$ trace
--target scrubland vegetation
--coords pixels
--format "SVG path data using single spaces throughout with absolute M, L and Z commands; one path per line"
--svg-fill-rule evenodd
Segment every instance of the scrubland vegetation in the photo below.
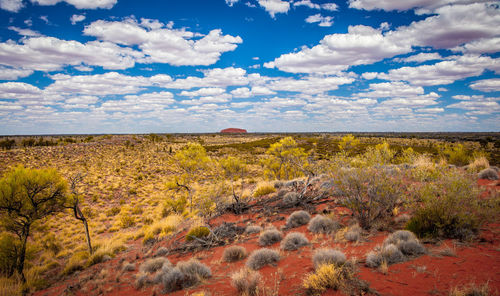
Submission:
M 0 184 L 0 295 L 12 295 L 40 290 L 91 266 L 112 259 L 132 245 L 149 248 L 182 234 L 177 250 L 189 251 L 229 244 L 241 235 L 258 235 L 258 249 L 250 253 L 242 246 L 232 246 L 225 249 L 222 260 L 228 264 L 246 259 L 246 267 L 231 274 L 235 294 L 257 295 L 260 276 L 256 270 L 286 260 L 285 253 L 298 252 L 322 236 L 332 236 L 337 241 L 359 243 L 369 234 L 382 230 L 392 233 L 383 243 L 360 258 L 369 268 L 378 268 L 415 258 L 428 252 L 422 242 L 432 243 L 446 238 L 473 243 L 482 226 L 498 219 L 500 200 L 497 190 L 485 192 L 477 186 L 477 178 L 498 180 L 499 141 L 463 141 L 454 143 L 433 139 L 341 135 L 256 135 L 159 135 L 28 138 L 8 138 L 1 141 Z M 173 265 L 166 257 L 176 248 L 162 248 L 136 268 L 135 262 L 123 262 L 121 272 L 134 272 L 137 290 L 149 285 L 161 285 L 163 292 L 175 291 L 208 281 L 212 275 L 211 268 L 193 259 Z M 341 250 L 321 249 L 310 258 L 316 270 L 303 278 L 303 288 L 306 293 L 319 294 L 329 288 L 349 292 L 370 291 L 356 276 L 357 262 L 346 257 Z M 267 228 L 258 221 L 243 227 L 227 223 L 217 227 L 210 226 L 209 219 L 225 213 L 242 214 L 257 204 L 273 207 L 269 211 L 295 209 L 287 218 L 282 229 Z M 344 209 L 348 216 L 341 217 L 333 212 L 320 213 L 313 208 L 320 202 Z M 309 240 L 303 233 L 314 235 L 315 239 Z M 296 231 L 303 226 L 304 233 Z

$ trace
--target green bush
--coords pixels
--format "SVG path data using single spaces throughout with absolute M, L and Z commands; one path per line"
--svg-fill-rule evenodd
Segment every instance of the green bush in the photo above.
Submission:
M 448 162 L 448 163 L 456 165 L 461 166 L 467 165 L 471 159 L 471 157 L 466 150 L 462 144 L 458 144 L 453 146 L 448 145 L 442 148 L 441 154 L 444 155 Z
M 210 230 L 207 227 L 203 226 L 199 226 L 197 227 L 191 228 L 186 235 L 186 239 L 187 241 L 191 241 L 194 240 L 194 237 L 199 238 L 205 237 L 209 235 L 210 234 Z
M 408 222 L 406 228 L 420 237 L 439 238 L 454 238 L 463 240 L 467 240 L 473 237 L 477 232 L 487 210 L 478 200 L 479 192 L 473 180 L 456 172 L 450 172 L 435 183 L 426 184 L 416 192 L 417 198 L 422 201 L 422 205 L 416 210 L 413 216 Z
M 18 240 L 11 235 L 7 233 L 2 233 L 0 236 L 0 273 L 10 277 L 14 272 L 17 265 L 18 252 L 19 244 Z

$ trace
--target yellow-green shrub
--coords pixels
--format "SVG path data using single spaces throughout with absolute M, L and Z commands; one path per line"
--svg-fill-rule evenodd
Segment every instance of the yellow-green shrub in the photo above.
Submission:
M 276 188 L 271 184 L 266 182 L 264 183 L 259 183 L 256 188 L 253 195 L 255 196 L 253 197 L 259 197 L 272 193 L 276 191 Z
M 346 265 L 346 264 L 339 266 L 332 264 L 325 264 L 317 268 L 315 273 L 310 274 L 305 278 L 303 282 L 303 286 L 309 294 L 316 295 L 320 295 L 328 289 L 341 290 L 346 289 L 349 282 L 351 282 L 354 276 L 353 270 Z
M 186 235 L 186 240 L 189 241 L 194 240 L 194 237 L 199 238 L 205 237 L 209 235 L 210 234 L 210 230 L 207 227 L 203 226 L 198 226 L 190 229 Z

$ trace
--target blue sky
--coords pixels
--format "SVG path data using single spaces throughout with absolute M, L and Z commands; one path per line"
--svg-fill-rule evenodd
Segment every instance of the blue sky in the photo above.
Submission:
M 140 1 L 128 0 L 0 0 L 0 134 L 109 133 L 215 132 L 228 127 L 244 128 L 251 132 L 383 131 L 500 131 L 500 10 L 497 1 L 476 0 L 226 0 Z

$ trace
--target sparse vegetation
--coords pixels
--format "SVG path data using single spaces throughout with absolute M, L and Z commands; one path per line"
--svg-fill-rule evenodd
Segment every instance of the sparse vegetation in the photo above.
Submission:
M 247 254 L 246 250 L 244 247 L 238 246 L 230 246 L 224 250 L 223 256 L 223 260 L 227 262 L 233 262 L 241 260 L 245 258 L 246 258 Z
M 259 245 L 262 246 L 268 246 L 276 243 L 281 241 L 283 237 L 282 233 L 279 231 L 275 229 L 268 229 L 261 233 L 259 237 Z
M 330 249 L 320 249 L 315 252 L 313 256 L 313 264 L 315 268 L 317 268 L 325 264 L 331 264 L 339 266 L 344 264 L 346 261 L 346 257 L 344 253 L 338 250 Z
M 316 215 L 315 217 L 310 220 L 308 226 L 308 230 L 314 233 L 322 233 L 326 234 L 331 233 L 335 231 L 340 227 L 339 223 L 327 217 L 320 215 Z
M 293 228 L 305 225 L 310 221 L 311 217 L 309 213 L 303 210 L 299 210 L 301 211 L 296 211 L 294 212 L 287 218 L 286 225 L 287 228 Z
M 244 296 L 256 296 L 258 292 L 258 288 L 261 277 L 257 271 L 246 268 L 243 268 L 236 272 L 231 275 L 231 282 L 233 286 L 237 289 L 239 295 Z
M 266 265 L 276 264 L 280 259 L 280 255 L 277 251 L 265 248 L 263 248 L 252 252 L 248 258 L 246 264 L 246 266 L 254 270 L 258 270 Z
M 309 244 L 309 242 L 307 238 L 301 233 L 297 232 L 292 232 L 288 234 L 287 234 L 281 243 L 281 249 L 288 251 L 291 251 L 296 250 L 300 248 Z

